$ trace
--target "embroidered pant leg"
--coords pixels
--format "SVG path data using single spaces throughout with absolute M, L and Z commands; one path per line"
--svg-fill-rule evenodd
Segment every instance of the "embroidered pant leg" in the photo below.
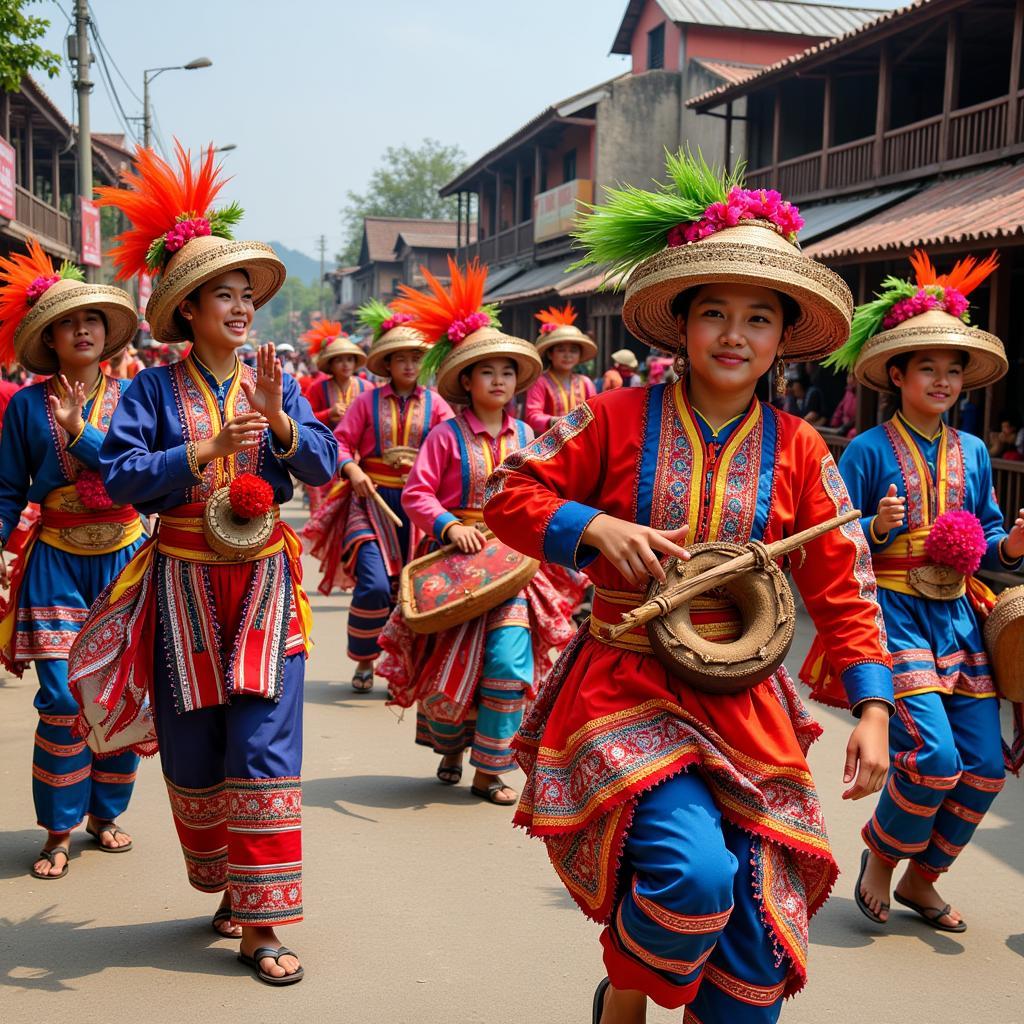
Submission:
M 376 539 L 369 539 L 360 545 L 356 558 L 356 581 L 348 617 L 348 657 L 356 661 L 376 659 L 380 655 L 379 638 L 394 605 L 392 580 L 388 577 L 380 548 Z
M 695 771 L 674 776 L 638 798 L 623 850 L 621 869 L 624 893 L 609 927 L 602 934 L 605 968 L 614 987 L 642 991 L 661 1006 L 675 1008 L 694 1001 L 701 983 L 705 963 L 730 919 L 738 864 L 724 837 L 721 816 L 703 779 Z
M 227 804 L 228 883 L 230 891 L 233 923 L 244 926 L 273 927 L 302 920 L 301 776 L 304 655 L 298 654 L 285 659 L 283 691 L 279 702 L 253 697 L 236 697 L 223 709 L 226 722 L 225 781 Z
M 442 722 L 431 718 L 418 707 L 416 721 L 416 743 L 433 748 L 434 752 L 443 756 L 460 753 L 473 742 L 475 720 L 472 716 L 459 723 Z
M 939 808 L 958 783 L 963 766 L 941 692 L 931 692 L 896 698 L 896 713 L 891 720 L 889 729 L 891 766 L 887 784 L 881 795 L 874 814 L 861 832 L 868 847 L 888 864 L 895 865 L 899 860 L 920 854 L 928 848 Z
M 522 721 L 525 693 L 533 678 L 532 638 L 528 629 L 521 626 L 507 626 L 491 630 L 486 634 L 483 672 L 478 691 L 478 710 L 470 764 L 490 774 L 497 774 L 511 770 L 515 764 L 511 749 L 511 743 Z
M 687 1007 L 683 1024 L 714 1024 L 721 1021 L 730 1024 L 775 1024 L 781 1013 L 787 968 L 786 961 L 777 963 L 771 935 L 764 925 L 755 891 L 752 863 L 758 855 L 760 843 L 742 831 L 725 825 L 725 839 L 739 866 L 734 883 L 734 906 L 729 920 L 704 968 L 704 978 L 696 997 Z
M 935 817 L 933 829 L 927 849 L 913 858 L 914 865 L 928 880 L 935 881 L 939 874 L 949 869 L 956 857 L 972 838 L 975 830 L 1004 784 L 1005 778 L 999 715 L 999 701 L 993 698 L 976 698 L 959 694 L 951 694 L 943 698 L 962 766 L 960 777 L 954 789 L 947 791 Z

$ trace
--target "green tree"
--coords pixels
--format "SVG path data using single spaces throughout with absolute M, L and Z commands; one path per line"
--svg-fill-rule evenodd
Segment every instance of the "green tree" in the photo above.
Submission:
M 329 299 L 329 293 L 326 289 L 322 291 L 316 284 L 308 284 L 300 279 L 289 277 L 271 301 L 257 311 L 254 324 L 259 333 L 261 341 L 287 342 L 296 343 L 300 335 L 309 328 L 313 313 L 328 314 L 330 309 L 324 309 L 324 302 Z
M 6 92 L 18 91 L 22 79 L 28 71 L 35 69 L 45 72 L 51 79 L 60 71 L 60 56 L 44 48 L 34 41 L 43 37 L 50 24 L 48 20 L 23 13 L 23 9 L 30 0 L 0 0 L 0 87 Z
M 458 145 L 447 146 L 427 137 L 416 149 L 407 145 L 386 148 L 380 164 L 371 175 L 366 190 L 360 193 L 349 190 L 341 214 L 343 231 L 347 242 L 337 258 L 340 265 L 353 265 L 358 261 L 364 218 L 368 216 L 381 216 L 432 219 L 450 219 L 456 215 L 456 199 L 439 197 L 438 190 L 465 167 L 465 155 Z

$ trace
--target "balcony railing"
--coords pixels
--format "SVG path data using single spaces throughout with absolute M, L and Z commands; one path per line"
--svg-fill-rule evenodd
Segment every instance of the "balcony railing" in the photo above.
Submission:
M 72 243 L 71 219 L 59 210 L 40 199 L 21 186 L 16 185 L 16 220 L 31 229 L 32 233 L 42 235 L 69 248 Z

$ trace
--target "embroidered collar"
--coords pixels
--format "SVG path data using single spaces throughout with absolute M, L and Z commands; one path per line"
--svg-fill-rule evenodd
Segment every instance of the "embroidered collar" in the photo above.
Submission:
M 749 407 L 741 413 L 722 424 L 718 429 L 714 428 L 704 414 L 694 406 L 690 405 L 695 416 L 711 435 L 711 439 L 717 442 L 721 435 L 728 435 L 734 426 L 740 422 L 749 412 Z
M 393 397 L 399 400 L 403 400 L 403 396 L 400 396 L 393 386 L 391 381 L 389 380 L 379 387 L 381 397 Z M 424 392 L 424 386 L 417 384 L 408 396 L 404 396 L 404 400 L 407 401 L 413 398 L 421 398 Z
M 941 421 L 938 430 L 931 436 L 927 435 L 912 424 L 904 415 L 901 410 L 897 410 L 896 416 L 906 429 L 932 446 L 938 441 L 942 434 L 944 429 L 944 425 Z
M 467 407 L 463 414 L 465 420 L 474 433 L 478 435 L 485 435 L 489 437 L 494 437 L 484 425 L 471 407 Z M 502 423 L 498 433 L 498 437 L 514 432 L 514 424 L 512 418 L 507 412 L 503 412 Z

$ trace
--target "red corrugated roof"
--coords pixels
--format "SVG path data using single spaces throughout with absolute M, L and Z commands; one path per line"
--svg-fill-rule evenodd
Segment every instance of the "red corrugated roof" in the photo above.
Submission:
M 805 249 L 806 254 L 819 259 L 831 259 L 853 255 L 900 251 L 912 248 L 999 240 L 1024 236 L 1024 164 L 1011 164 L 936 182 L 913 196 L 844 230 L 823 239 Z

